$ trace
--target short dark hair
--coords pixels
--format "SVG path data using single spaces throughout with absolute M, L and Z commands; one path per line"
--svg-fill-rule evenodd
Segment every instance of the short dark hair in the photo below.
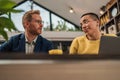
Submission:
M 100 20 L 99 16 L 97 14 L 90 12 L 91 13 L 86 13 L 81 16 L 82 19 L 83 16 L 90 15 L 93 19 L 97 20 Z

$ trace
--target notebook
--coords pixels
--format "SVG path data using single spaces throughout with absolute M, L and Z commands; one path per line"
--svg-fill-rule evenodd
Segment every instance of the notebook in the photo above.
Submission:
M 99 54 L 110 54 L 115 55 L 113 54 L 117 55 L 120 55 L 120 37 L 106 36 L 102 36 L 101 39 L 100 43 Z

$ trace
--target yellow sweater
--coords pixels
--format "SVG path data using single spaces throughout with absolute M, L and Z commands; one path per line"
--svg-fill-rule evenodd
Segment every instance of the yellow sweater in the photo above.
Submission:
M 70 54 L 98 54 L 100 42 L 100 38 L 99 40 L 88 40 L 86 36 L 82 36 L 75 38 L 72 42 L 72 43 L 70 47 L 70 52 L 69 50 Z M 107 36 L 116 36 L 113 34 L 104 34 Z

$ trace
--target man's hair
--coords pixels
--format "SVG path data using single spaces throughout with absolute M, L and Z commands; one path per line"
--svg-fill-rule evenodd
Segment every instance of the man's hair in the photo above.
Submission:
M 93 13 L 86 13 L 82 15 L 81 18 L 87 15 L 91 16 L 94 20 L 100 20 L 100 19 L 97 14 Z
M 40 15 L 40 11 L 38 10 L 32 10 L 28 11 L 23 15 L 22 22 L 24 26 L 24 22 L 27 21 L 31 21 L 32 20 L 32 16 L 33 14 L 37 14 Z

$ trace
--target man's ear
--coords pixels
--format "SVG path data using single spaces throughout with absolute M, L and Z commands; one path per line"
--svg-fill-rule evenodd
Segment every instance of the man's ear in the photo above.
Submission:
M 100 25 L 100 21 L 98 19 L 97 21 L 97 25 L 99 28 Z
M 26 27 L 30 27 L 28 26 L 30 25 L 28 21 L 26 21 L 25 23 L 24 21 L 24 26 Z

